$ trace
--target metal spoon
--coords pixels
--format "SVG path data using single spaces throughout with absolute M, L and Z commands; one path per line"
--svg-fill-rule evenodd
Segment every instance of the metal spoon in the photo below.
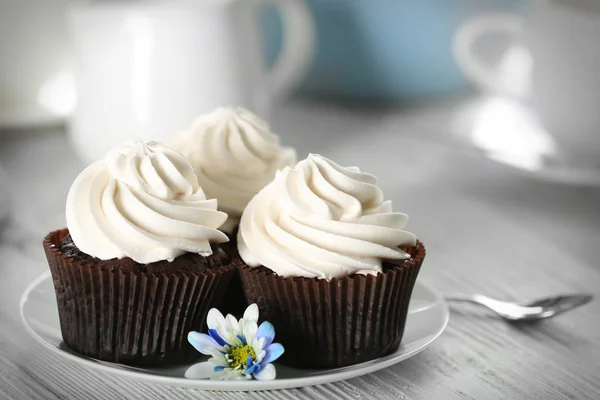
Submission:
M 493 311 L 503 318 L 510 321 L 530 321 L 543 319 L 552 317 L 583 305 L 592 300 L 593 296 L 589 294 L 559 295 L 540 299 L 529 302 L 509 302 L 497 300 L 480 294 L 468 295 L 445 296 L 446 300 L 453 301 L 469 302 L 483 306 Z

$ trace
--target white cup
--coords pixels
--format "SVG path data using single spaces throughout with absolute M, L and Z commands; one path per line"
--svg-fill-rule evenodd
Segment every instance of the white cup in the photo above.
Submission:
M 312 59 L 314 35 L 313 21 L 310 12 L 301 0 L 165 0 L 146 2 L 111 2 L 75 8 L 70 15 L 76 56 L 78 103 L 71 121 L 71 141 L 82 157 L 89 161 L 100 158 L 112 147 L 125 141 L 134 139 L 167 141 L 170 136 L 189 126 L 196 116 L 219 106 L 244 106 L 267 118 L 272 103 L 284 97 L 304 76 Z M 266 69 L 259 28 L 260 16 L 263 9 L 271 6 L 278 8 L 282 14 L 284 43 L 280 56 L 270 70 Z
M 551 136 L 564 158 L 575 163 L 600 166 L 600 44 L 600 4 L 591 0 L 547 0 L 537 2 L 529 15 L 524 17 L 494 13 L 482 15 L 468 21 L 459 29 L 455 37 L 454 52 L 458 63 L 469 78 L 475 83 L 486 90 L 515 97 L 530 105 L 544 128 Z M 509 36 L 520 44 L 513 46 L 499 69 L 487 66 L 477 53 L 475 43 L 484 36 L 499 34 Z

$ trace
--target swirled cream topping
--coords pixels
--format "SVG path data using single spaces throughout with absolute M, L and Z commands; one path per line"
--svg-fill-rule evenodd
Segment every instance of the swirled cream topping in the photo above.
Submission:
M 192 168 L 183 155 L 158 143 L 136 142 L 111 150 L 105 158 L 90 165 L 74 181 L 67 196 L 66 211 L 67 226 L 75 244 L 84 253 L 104 260 L 127 257 L 144 264 L 165 260 L 171 260 L 186 252 L 196 253 L 207 256 L 212 254 L 210 243 L 228 242 L 227 236 L 217 229 L 227 220 L 227 215 L 217 210 L 217 200 L 208 200 L 198 182 Z
M 408 220 L 408 215 L 392 211 L 391 201 L 384 201 L 382 192 L 376 185 L 376 178 L 353 167 L 344 168 L 319 155 L 310 155 L 292 168 L 286 168 L 277 174 L 276 178 L 253 198 L 243 213 L 238 234 L 238 248 L 241 256 L 247 265 L 254 267 L 262 265 L 285 277 L 291 276 L 328 279 L 356 274 L 376 274 L 382 271 L 382 262 L 386 260 L 407 260 L 411 256 L 397 247 L 403 245 L 412 246 L 416 244 L 416 236 L 403 230 Z
M 199 182 L 209 198 L 218 199 L 220 209 L 228 213 L 230 219 L 222 229 L 229 232 L 236 224 L 244 209 L 253 196 L 274 178 L 277 170 L 294 165 L 296 161 L 296 153 L 294 149 L 280 146 L 279 137 L 271 132 L 267 123 L 246 109 L 240 108 L 219 108 L 200 117 L 193 124 L 192 128 L 179 135 L 173 142 L 173 147 L 186 156 L 193 167 Z

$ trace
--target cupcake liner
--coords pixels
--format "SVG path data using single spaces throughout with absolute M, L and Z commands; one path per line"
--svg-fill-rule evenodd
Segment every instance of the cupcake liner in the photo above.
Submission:
M 425 255 L 425 247 L 419 242 L 412 250 L 412 259 L 398 264 L 385 263 L 384 272 L 374 275 L 355 275 L 342 278 L 335 278 L 330 281 L 307 278 L 283 278 L 263 268 L 250 268 L 244 265 L 240 270 L 244 290 L 248 303 L 258 303 L 262 320 L 267 320 L 275 326 L 278 341 L 285 347 L 285 352 L 281 359 L 283 363 L 305 368 L 327 368 L 347 366 L 380 357 L 397 350 L 404 331 L 411 294 Z
M 206 273 L 173 270 L 168 272 L 153 273 L 103 267 L 67 257 L 60 250 L 61 241 L 68 233 L 67 228 L 48 234 L 43 243 L 55 287 L 62 335 L 66 345 L 79 353 L 103 360 L 134 365 L 150 365 L 185 362 L 200 356 L 187 341 L 188 331 L 202 330 L 209 310 L 221 301 L 235 268 L 230 266 Z

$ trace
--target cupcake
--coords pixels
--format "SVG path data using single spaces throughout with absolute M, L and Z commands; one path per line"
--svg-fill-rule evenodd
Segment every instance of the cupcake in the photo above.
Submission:
M 344 168 L 319 155 L 311 155 L 293 167 L 279 172 L 274 180 L 257 194 L 248 205 L 241 219 L 238 235 L 238 247 L 242 262 L 240 271 L 245 297 L 249 303 L 257 303 L 262 315 L 276 327 L 279 339 L 286 351 L 281 361 L 298 367 L 315 368 L 343 367 L 377 358 L 397 350 L 403 335 L 411 293 L 425 255 L 425 248 L 413 234 L 403 230 L 408 220 L 407 215 L 393 211 L 391 201 L 385 201 L 374 176 L 363 173 L 357 168 Z
M 188 331 L 201 329 L 209 309 L 220 302 L 235 270 L 229 255 L 221 247 L 229 238 L 218 229 L 225 221 L 228 215 L 217 210 L 217 200 L 208 200 L 187 160 L 179 153 L 160 144 L 139 142 L 114 149 L 103 159 L 90 165 L 76 178 L 69 191 L 66 206 L 67 228 L 48 233 L 43 243 L 55 287 L 61 330 L 65 344 L 79 353 L 102 360 L 134 365 L 153 365 L 183 362 L 195 357 L 197 353 L 186 341 Z
M 226 248 L 232 256 L 237 257 L 236 239 L 239 220 L 249 201 L 265 186 L 273 180 L 277 171 L 287 166 L 293 166 L 296 162 L 296 152 L 293 148 L 280 146 L 278 136 L 272 133 L 266 122 L 251 112 L 243 108 L 219 108 L 197 118 L 190 129 L 185 131 L 174 139 L 172 146 L 186 156 L 193 168 L 203 189 L 209 198 L 216 198 L 219 203 L 219 209 L 227 213 L 229 217 L 220 229 L 229 235 L 230 243 Z M 221 308 L 224 312 L 240 316 L 247 305 L 242 293 L 239 275 L 235 274 Z
M 234 237 L 242 213 L 249 201 L 265 186 L 273 180 L 277 171 L 287 166 L 293 166 L 296 162 L 296 153 L 293 148 L 280 146 L 278 136 L 272 133 L 266 122 L 251 112 L 243 108 L 219 108 L 196 119 L 191 128 L 177 136 L 171 145 L 186 157 L 194 169 L 200 184 L 209 198 L 216 198 L 219 203 L 219 209 L 228 214 L 229 218 L 220 229 Z

